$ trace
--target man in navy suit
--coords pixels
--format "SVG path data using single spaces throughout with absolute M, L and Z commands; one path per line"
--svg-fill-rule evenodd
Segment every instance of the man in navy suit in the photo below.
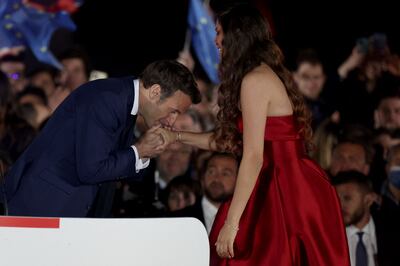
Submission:
M 184 113 L 192 103 L 199 103 L 200 95 L 193 77 L 188 69 L 175 61 L 162 60 L 148 65 L 138 79 L 132 77 L 97 80 L 84 84 L 74 91 L 57 109 L 40 134 L 15 163 L 6 177 L 5 183 L 8 205 L 10 215 L 36 216 L 84 217 L 93 212 L 92 207 L 100 185 L 126 178 L 141 178 L 141 170 L 147 167 L 150 158 L 162 153 L 163 139 L 157 132 L 158 127 L 171 127 L 180 113 Z M 138 140 L 134 142 L 134 126 L 138 113 L 142 116 L 149 130 Z

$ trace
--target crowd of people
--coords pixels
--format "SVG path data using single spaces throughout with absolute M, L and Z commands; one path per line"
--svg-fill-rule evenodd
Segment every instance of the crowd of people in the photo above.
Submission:
M 308 150 L 310 155 L 325 171 L 338 194 L 347 237 L 351 265 L 362 265 L 355 262 L 361 261 L 360 256 L 367 257 L 368 265 L 399 265 L 400 254 L 397 250 L 400 240 L 400 60 L 398 55 L 392 53 L 383 34 L 373 34 L 363 42 L 356 43 L 349 56 L 330 74 L 325 69 L 332 69 L 330 62 L 322 62 L 316 50 L 310 49 L 300 50 L 295 68 L 288 72 L 305 101 L 306 107 L 311 113 L 311 124 L 314 134 Z M 195 217 L 202 221 L 209 234 L 219 207 L 233 196 L 238 179 L 241 156 L 224 151 L 209 151 L 178 141 L 171 144 L 156 158 L 151 159 L 140 180 L 118 180 L 112 193 L 107 193 L 107 200 L 111 205 L 108 211 L 92 209 L 86 215 L 93 217 Z M 74 47 L 66 51 L 58 57 L 63 66 L 62 72 L 45 65 L 26 65 L 23 52 L 16 55 L 3 55 L 0 59 L 0 153 L 1 171 L 4 176 L 30 144 L 41 132 L 60 104 L 75 90 L 93 78 L 89 59 L 82 49 Z M 218 128 L 219 102 L 223 104 L 224 90 L 218 99 L 219 84 L 212 84 L 198 69 L 188 51 L 182 51 L 177 60 L 188 67 L 196 77 L 197 86 L 201 94 L 201 102 L 193 105 L 185 112 L 179 115 L 170 129 L 179 132 L 209 132 Z M 139 139 L 148 130 L 144 118 L 138 115 L 134 131 L 135 137 Z M 359 245 L 364 246 L 364 254 L 360 255 Z M 221 253 L 218 255 L 229 257 L 234 254 Z M 225 71 L 230 70 L 229 65 L 223 65 Z M 101 199 L 97 198 L 93 204 L 98 204 Z M 323 206 L 324 202 L 313 202 Z M 283 198 L 291 196 L 282 193 Z M 226 89 L 227 83 L 221 86 Z

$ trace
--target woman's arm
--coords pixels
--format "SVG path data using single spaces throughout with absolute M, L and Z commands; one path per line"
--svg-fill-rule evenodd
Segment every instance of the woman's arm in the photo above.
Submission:
M 177 140 L 178 141 L 184 144 L 194 146 L 200 149 L 216 151 L 216 146 L 215 142 L 212 138 L 214 132 L 198 133 L 189 132 L 177 131 L 178 132 L 174 132 Z
M 159 129 L 158 132 L 163 136 L 164 142 L 163 146 L 167 146 L 172 143 L 177 141 L 182 143 L 196 147 L 200 149 L 216 151 L 216 146 L 215 141 L 212 137 L 214 132 L 199 133 L 179 131 L 173 131 L 166 129 Z
M 257 179 L 262 167 L 263 161 L 264 140 L 265 126 L 268 108 L 270 100 L 268 90 L 265 85 L 270 81 L 265 82 L 265 78 L 259 76 L 263 74 L 253 72 L 247 75 L 242 83 L 241 92 L 241 104 L 243 123 L 243 154 L 239 169 L 238 176 L 232 201 L 227 215 L 226 222 L 219 235 L 217 243 L 217 251 L 220 256 L 225 257 L 233 257 L 233 244 L 240 219 L 256 183 Z

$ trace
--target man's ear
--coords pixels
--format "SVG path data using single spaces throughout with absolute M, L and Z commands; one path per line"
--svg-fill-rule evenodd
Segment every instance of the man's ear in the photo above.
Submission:
M 159 100 L 161 96 L 161 86 L 158 84 L 154 84 L 148 88 L 149 95 L 149 99 L 159 101 Z
M 299 75 L 297 71 L 298 70 L 292 72 L 292 76 L 296 83 L 297 81 L 298 83 L 299 77 Z
M 368 207 L 371 207 L 372 204 L 377 201 L 377 199 L 378 195 L 374 192 L 371 192 L 366 195 L 365 196 L 365 202 Z

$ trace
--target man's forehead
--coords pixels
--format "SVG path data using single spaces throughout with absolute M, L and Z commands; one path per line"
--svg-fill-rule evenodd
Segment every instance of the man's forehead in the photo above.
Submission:
M 222 162 L 223 163 L 231 163 L 236 165 L 236 160 L 233 158 L 226 156 L 216 156 L 212 158 L 211 158 L 209 162 L 209 165 L 216 165 Z

